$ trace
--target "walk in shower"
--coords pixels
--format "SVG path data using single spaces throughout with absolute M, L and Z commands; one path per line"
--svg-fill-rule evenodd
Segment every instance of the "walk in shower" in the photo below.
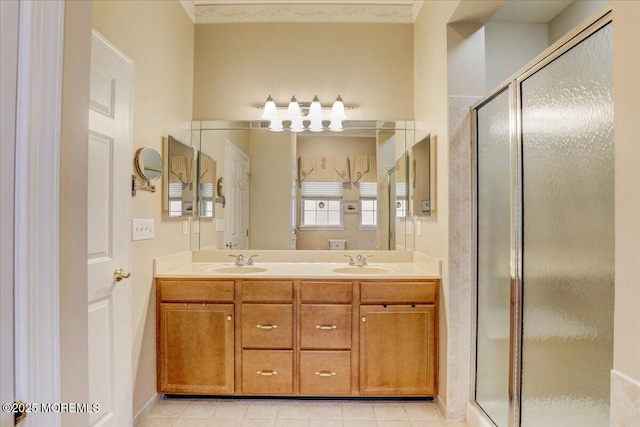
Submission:
M 567 37 L 516 78 L 495 90 L 491 95 L 473 107 L 474 129 L 474 178 L 475 268 L 477 309 L 475 403 L 498 427 L 603 427 L 609 425 L 609 379 L 613 361 L 614 221 L 614 204 L 612 22 L 609 12 L 592 25 Z

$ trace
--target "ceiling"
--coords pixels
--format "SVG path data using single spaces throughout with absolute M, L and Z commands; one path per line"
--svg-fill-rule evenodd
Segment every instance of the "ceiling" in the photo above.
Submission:
M 498 22 L 515 22 L 544 24 L 548 23 L 573 2 L 573 0 L 506 0 L 500 7 L 496 13 L 492 16 L 491 21 Z
M 413 5 L 416 0 L 332 0 L 193 0 L 193 3 L 197 5 L 240 5 L 244 4 L 253 5 L 265 5 L 288 4 L 319 4 L 324 5 L 329 4 L 350 5 L 348 4 L 375 5 Z
M 283 22 L 361 22 L 384 23 L 413 23 L 424 2 L 423 0 L 179 0 L 196 23 Z M 516 22 L 546 24 L 575 0 L 494 0 L 499 7 L 490 20 L 496 22 Z
M 348 22 L 397 23 L 412 23 L 423 2 L 422 0 L 180 0 L 186 10 L 191 11 L 196 23 L 267 22 Z

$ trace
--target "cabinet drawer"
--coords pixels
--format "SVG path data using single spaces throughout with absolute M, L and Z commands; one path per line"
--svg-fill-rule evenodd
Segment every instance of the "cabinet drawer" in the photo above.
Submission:
M 242 392 L 246 394 L 291 394 L 293 391 L 293 350 L 283 351 L 258 350 L 258 351 L 247 350 L 242 351 Z
M 293 302 L 293 281 L 242 281 L 242 301 L 259 302 Z
M 310 395 L 345 395 L 351 393 L 351 351 L 345 351 L 335 352 L 329 351 L 302 351 L 300 354 L 300 390 L 301 394 Z
M 232 280 L 224 281 L 202 281 L 198 280 L 190 281 L 167 281 L 163 280 L 158 282 L 160 293 L 160 300 L 168 302 L 234 302 L 234 283 Z
M 378 282 L 361 282 L 361 303 L 365 304 L 370 303 L 388 304 L 399 303 L 436 303 L 438 281 L 410 282 L 380 281 Z
M 291 304 L 242 304 L 242 344 L 243 348 L 255 348 L 288 349 L 292 349 L 292 340 L 293 310 Z
M 302 302 L 317 302 L 340 303 L 350 303 L 352 300 L 352 282 L 338 282 L 306 281 L 302 281 L 300 285 L 301 299 Z
M 351 349 L 352 325 L 352 305 L 324 305 L 316 304 L 312 305 L 304 304 L 301 307 L 301 348 L 306 349 Z

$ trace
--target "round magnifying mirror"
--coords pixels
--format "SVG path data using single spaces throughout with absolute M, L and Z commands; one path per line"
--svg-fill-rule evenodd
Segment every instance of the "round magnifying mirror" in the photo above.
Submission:
M 161 177 L 163 170 L 163 164 L 161 156 L 155 149 L 149 147 L 140 148 L 136 153 L 135 158 L 135 164 L 137 171 L 141 177 L 148 181 L 152 181 Z

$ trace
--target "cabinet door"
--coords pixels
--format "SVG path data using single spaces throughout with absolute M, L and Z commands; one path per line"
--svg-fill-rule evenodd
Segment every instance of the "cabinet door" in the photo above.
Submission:
M 161 303 L 160 310 L 158 346 L 159 376 L 159 391 L 167 393 L 223 394 L 234 393 L 234 339 L 233 304 L 201 304 Z
M 436 338 L 436 311 L 433 305 L 390 305 L 386 306 L 360 306 L 360 392 L 364 395 L 433 395 L 437 394 L 436 381 L 437 355 Z

